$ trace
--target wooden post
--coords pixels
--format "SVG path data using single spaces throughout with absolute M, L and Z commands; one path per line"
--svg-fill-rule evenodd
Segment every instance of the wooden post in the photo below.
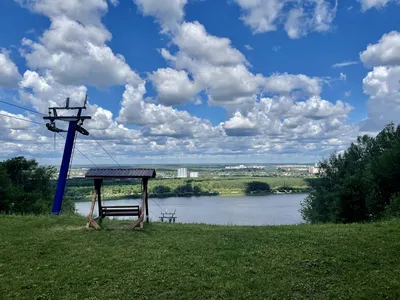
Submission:
M 142 186 L 143 186 L 141 198 L 142 198 L 142 206 L 141 213 L 139 219 L 141 220 L 140 222 L 140 226 L 141 230 L 143 227 L 143 223 L 145 214 L 146 206 L 146 200 L 145 202 L 146 195 L 145 178 L 143 178 L 142 181 Z
M 101 188 L 103 181 L 103 179 L 94 179 L 94 182 L 95 190 L 97 194 L 98 206 L 98 210 L 99 220 L 101 221 L 103 218 L 102 209 L 101 192 Z
M 145 178 L 143 179 L 144 183 L 145 201 L 145 205 L 146 211 L 145 209 L 146 219 L 146 223 L 149 223 L 149 214 L 148 197 L 148 178 Z
M 93 218 L 93 213 L 97 196 L 97 191 L 95 188 L 94 193 L 92 198 L 91 207 L 89 213 L 88 219 L 87 228 L 90 228 L 90 225 L 94 225 L 92 226 L 96 229 L 100 229 L 100 227 Z

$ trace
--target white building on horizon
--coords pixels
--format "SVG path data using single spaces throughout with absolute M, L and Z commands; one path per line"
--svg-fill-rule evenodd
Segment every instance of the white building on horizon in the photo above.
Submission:
M 199 177 L 199 172 L 190 172 L 189 175 L 190 178 L 195 178 Z
M 179 168 L 177 171 L 177 177 L 180 178 L 186 178 L 188 177 L 187 168 Z

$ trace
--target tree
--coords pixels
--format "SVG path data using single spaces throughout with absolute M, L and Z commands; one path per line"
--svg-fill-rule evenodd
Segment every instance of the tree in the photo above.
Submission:
M 247 186 L 245 192 L 247 194 L 261 193 L 265 193 L 270 192 L 270 187 L 268 183 L 256 181 L 252 181 L 252 182 L 247 183 Z
M 0 211 L 7 213 L 21 213 L 26 214 L 31 213 L 36 214 L 49 212 L 51 208 L 55 187 L 52 181 L 56 170 L 52 167 L 47 167 L 39 166 L 35 160 L 28 160 L 20 156 L 4 161 L 0 163 Z M 63 209 L 73 210 L 75 208 L 67 200 Z
M 395 128 L 394 124 L 388 124 L 375 138 L 366 135 L 358 137 L 357 142 L 352 144 L 343 154 L 332 154 L 330 158 L 319 163 L 321 177 L 313 183 L 314 189 L 302 204 L 302 214 L 305 220 L 314 223 L 325 222 L 346 223 L 375 220 L 385 216 L 385 212 L 392 201 L 392 211 L 396 206 L 397 200 L 392 200 L 395 195 L 400 192 L 400 127 Z

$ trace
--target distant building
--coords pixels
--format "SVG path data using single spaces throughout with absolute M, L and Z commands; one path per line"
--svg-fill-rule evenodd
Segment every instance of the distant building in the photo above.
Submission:
M 248 166 L 242 165 L 238 165 L 236 166 L 225 166 L 225 169 L 232 169 L 236 170 L 249 169 L 265 169 L 265 166 L 259 165 Z
M 309 174 L 315 175 L 319 173 L 319 168 L 317 167 L 310 167 L 309 170 Z
M 188 177 L 187 168 L 179 168 L 177 171 L 177 177 L 180 178 L 186 178 Z
M 199 172 L 190 172 L 189 175 L 190 178 L 195 178 L 199 177 Z

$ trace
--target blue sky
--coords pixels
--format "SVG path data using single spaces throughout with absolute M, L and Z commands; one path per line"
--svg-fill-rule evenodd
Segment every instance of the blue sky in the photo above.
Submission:
M 151 163 L 246 162 L 314 162 L 336 151 L 343 151 L 359 134 L 376 134 L 387 122 L 397 121 L 400 103 L 400 29 L 398 1 L 382 0 L 341 1 L 317 0 L 284 1 L 278 0 L 169 0 L 164 1 L 148 0 L 118 1 L 94 0 L 83 2 L 76 0 L 2 0 L 0 14 L 0 100 L 46 113 L 49 105 L 62 104 L 67 96 L 78 105 L 86 93 L 90 96 L 88 112 L 94 116 L 87 126 L 90 131 L 118 160 L 134 164 L 145 160 Z M 0 120 L 2 147 L 0 160 L 20 154 L 35 158 L 44 163 L 59 163 L 63 144 L 61 139 L 53 148 L 52 134 L 43 128 L 27 121 L 40 121 L 40 117 L 0 102 Z M 91 142 L 79 136 L 77 147 L 90 154 L 100 163 L 109 163 L 107 156 Z M 77 156 L 74 162 L 78 164 L 86 163 L 85 158 Z M 339 65 L 351 61 L 347 67 Z

